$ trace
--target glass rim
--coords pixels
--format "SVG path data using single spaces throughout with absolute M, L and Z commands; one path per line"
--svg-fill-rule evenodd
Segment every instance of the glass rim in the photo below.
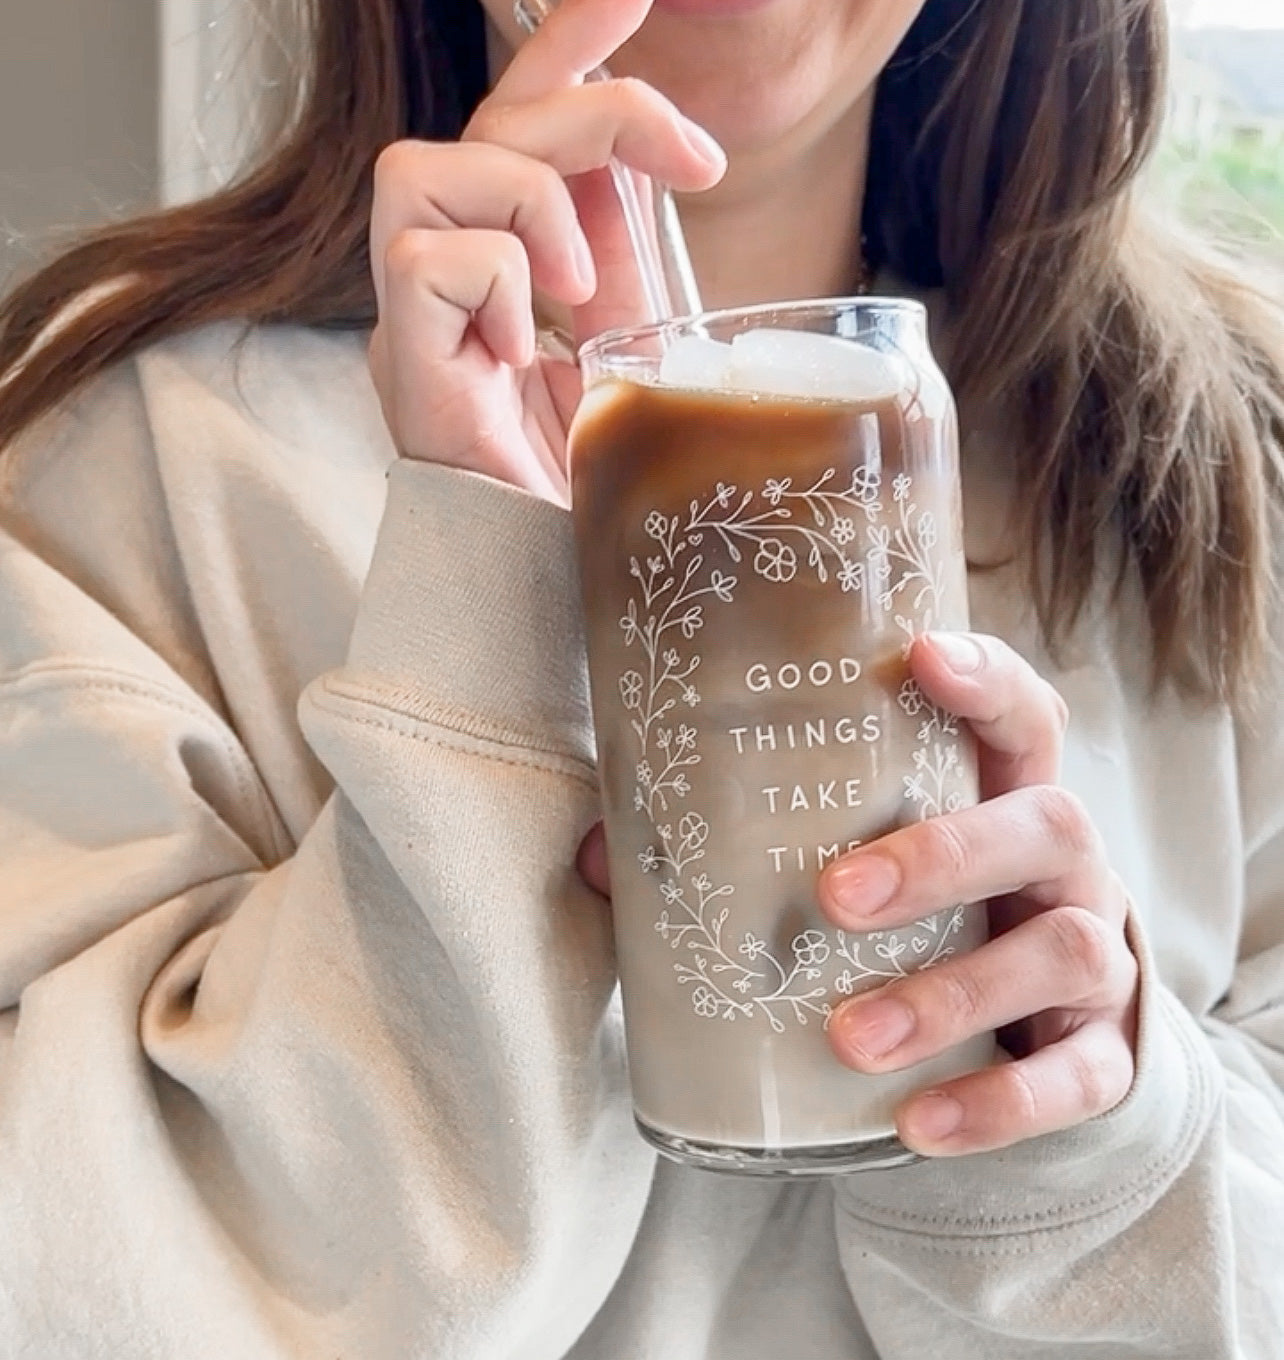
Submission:
M 736 307 L 710 310 L 633 325 L 612 327 L 582 343 L 576 354 L 581 366 L 589 359 L 598 359 L 617 348 L 676 333 L 688 332 L 695 327 L 732 323 L 765 314 L 799 315 L 866 311 L 909 314 L 925 320 L 927 316 L 926 304 L 914 298 L 890 296 L 854 295 L 848 296 L 750 304 Z

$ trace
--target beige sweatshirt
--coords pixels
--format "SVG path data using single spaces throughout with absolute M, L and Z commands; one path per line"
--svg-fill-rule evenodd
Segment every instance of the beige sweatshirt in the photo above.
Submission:
M 632 1130 L 605 911 L 571 866 L 598 808 L 567 519 L 562 511 L 479 477 L 394 461 L 356 337 L 217 329 L 158 347 L 111 374 L 28 438 L 8 467 L 0 520 L 0 1354 L 7 1360 L 1021 1360 L 1144 1357 L 1279 1360 L 1284 1343 L 1284 676 L 1254 727 L 1147 692 L 1136 616 L 1094 624 L 1063 671 L 1042 653 L 1014 568 L 976 575 L 975 622 L 1009 639 L 1059 686 L 1074 711 L 1064 778 L 1093 811 L 1148 936 L 1139 1078 L 1125 1104 L 1089 1125 L 1000 1154 L 798 1185 L 736 1181 L 659 1163 Z M 967 514 L 972 551 L 983 557 L 1003 539 L 1007 490 L 979 450 L 968 473 Z

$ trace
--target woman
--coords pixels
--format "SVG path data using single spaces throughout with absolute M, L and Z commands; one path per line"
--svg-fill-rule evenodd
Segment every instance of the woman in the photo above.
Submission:
M 664 0 L 569 0 L 525 47 L 501 2 L 390 0 L 317 0 L 311 73 L 293 132 L 258 170 L 212 201 L 102 233 L 17 291 L 2 314 L 0 444 L 6 447 L 0 546 L 0 1331 L 12 1354 L 48 1357 L 782 1357 L 1278 1356 L 1284 1341 L 1284 788 L 1284 691 L 1271 552 L 1284 412 L 1279 319 L 1263 301 L 1146 224 L 1133 200 L 1164 100 L 1162 0 Z M 868 273 L 937 298 L 963 421 L 976 636 L 920 640 L 911 660 L 921 684 L 976 728 L 985 772 L 982 806 L 888 838 L 827 870 L 819 902 L 832 921 L 858 929 L 915 918 L 963 895 L 991 899 L 995 939 L 975 955 L 843 1008 L 830 1026 L 835 1061 L 873 1072 L 914 1062 L 967 1034 L 1000 1027 L 1013 1060 L 907 1101 L 898 1125 L 926 1165 L 793 1186 L 715 1178 L 656 1161 L 632 1131 L 603 905 L 595 788 L 560 462 L 565 370 L 534 363 L 535 319 L 592 331 L 623 277 L 601 168 L 611 153 L 677 187 L 706 296 L 712 304 L 848 292 Z M 603 59 L 625 82 L 583 84 Z

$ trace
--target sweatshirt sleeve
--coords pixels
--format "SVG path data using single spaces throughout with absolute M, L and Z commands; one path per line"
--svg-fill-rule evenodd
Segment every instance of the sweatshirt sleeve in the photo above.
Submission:
M 1230 988 L 1210 1014 L 1192 1014 L 1163 983 L 1137 922 L 1131 922 L 1131 941 L 1142 966 L 1138 1073 L 1129 1096 L 1113 1112 L 1074 1129 L 997 1153 L 846 1180 L 837 1199 L 839 1234 L 850 1287 L 882 1355 L 926 1355 L 932 1336 L 950 1335 L 952 1360 L 1274 1360 L 1284 1352 L 1284 781 L 1284 707 L 1257 716 L 1240 737 L 1239 769 L 1244 867 L 1241 951 Z
M 598 809 L 567 519 L 562 512 L 495 483 L 433 467 L 397 464 L 346 666 L 312 684 L 300 706 L 302 729 L 338 786 L 314 825 L 290 846 L 260 777 L 232 730 L 153 650 L 13 532 L 0 535 L 0 1352 L 24 1360 L 333 1358 L 562 1356 L 611 1288 L 634 1239 L 652 1174 L 652 1157 L 632 1132 L 605 905 L 578 881 L 573 858 Z

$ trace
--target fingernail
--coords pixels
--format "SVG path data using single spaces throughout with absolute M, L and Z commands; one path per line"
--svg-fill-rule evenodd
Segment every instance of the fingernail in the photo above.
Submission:
M 862 854 L 836 865 L 827 875 L 826 886 L 833 903 L 842 914 L 858 919 L 874 916 L 889 905 L 901 886 L 901 871 L 895 861 L 877 854 Z
M 959 675 L 971 675 L 980 670 L 986 658 L 979 645 L 970 637 L 964 634 L 932 633 L 931 644 L 953 672 Z
M 582 230 L 578 230 L 573 234 L 572 241 L 573 261 L 579 281 L 586 288 L 594 286 L 596 275 L 596 267 L 590 246 Z
M 929 1092 L 919 1097 L 913 1104 L 906 1120 L 912 1137 L 929 1143 L 946 1140 L 958 1130 L 962 1124 L 964 1115 L 963 1107 L 957 1099 L 941 1092 Z
M 846 1045 L 864 1058 L 877 1059 L 884 1058 L 911 1036 L 915 1027 L 915 1018 L 911 1009 L 902 1002 L 890 999 L 852 1003 L 843 1009 L 838 1020 L 841 1037 Z
M 726 153 L 717 141 L 700 125 L 688 119 L 683 119 L 683 130 L 685 139 L 696 154 L 711 165 L 720 168 L 725 166 L 727 160 Z

